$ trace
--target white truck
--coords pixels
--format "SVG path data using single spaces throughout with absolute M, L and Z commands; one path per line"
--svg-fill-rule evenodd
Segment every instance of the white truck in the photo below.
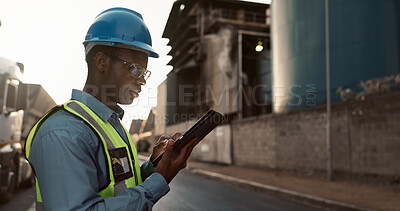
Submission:
M 16 188 L 20 186 L 24 186 L 28 187 L 34 184 L 34 175 L 32 170 L 29 165 L 28 161 L 24 158 L 23 147 L 28 133 L 38 119 L 49 110 L 57 104 L 40 85 L 34 84 L 24 84 L 22 81 L 24 70 L 23 64 L 15 62 L 6 58 L 0 57 L 0 203 L 8 202 L 11 199 Z

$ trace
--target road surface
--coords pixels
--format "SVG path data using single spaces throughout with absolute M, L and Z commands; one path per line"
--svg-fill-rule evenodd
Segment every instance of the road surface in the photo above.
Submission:
M 315 208 L 267 195 L 267 194 L 243 187 L 238 187 L 230 183 L 218 181 L 184 170 L 170 183 L 171 191 L 156 204 L 153 211 L 176 211 L 183 210 L 188 211 L 205 210 L 209 211 L 216 210 L 228 210 L 232 211 L 241 210 L 263 210 L 284 211 L 288 210 L 305 211 L 315 211 L 320 209 Z M 27 189 L 19 189 L 10 203 L 0 206 L 1 211 L 15 210 L 22 211 L 26 210 L 30 211 L 34 211 L 35 187 Z
M 156 211 L 177 211 L 182 210 L 201 211 L 205 210 L 209 211 L 216 210 L 223 210 L 238 211 L 242 210 L 246 211 L 251 210 L 261 210 L 286 211 L 290 210 L 303 211 L 311 211 L 322 210 L 311 207 L 267 195 L 268 194 L 242 187 L 238 187 L 233 184 L 215 180 L 185 171 L 181 171 L 178 175 L 170 184 L 171 191 L 157 203 L 153 210 Z

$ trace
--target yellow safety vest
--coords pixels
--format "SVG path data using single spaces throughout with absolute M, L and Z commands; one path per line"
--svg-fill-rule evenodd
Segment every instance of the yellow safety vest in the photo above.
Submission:
M 140 172 L 140 167 L 138 161 L 136 149 L 130 135 L 124 127 L 124 129 L 129 141 L 129 143 L 132 149 L 132 153 L 129 152 L 129 147 L 114 128 L 109 122 L 105 122 L 88 107 L 79 101 L 71 100 L 64 104 L 56 106 L 40 119 L 30 131 L 26 140 L 25 151 L 26 158 L 29 160 L 29 153 L 36 133 L 43 122 L 50 116 L 57 111 L 61 109 L 71 113 L 85 121 L 96 132 L 102 143 L 104 148 L 108 166 L 109 180 L 109 184 L 104 188 L 98 192 L 103 198 L 111 197 L 116 195 L 123 190 L 129 187 L 133 187 L 142 183 L 142 180 Z M 37 180 L 36 181 L 37 202 L 40 202 L 39 206 L 42 206 L 42 200 Z M 122 154 L 126 156 L 120 158 L 116 157 L 115 154 L 121 155 Z M 118 170 L 122 171 L 123 175 L 116 173 Z M 131 159 L 131 154 L 135 157 Z M 117 179 L 121 177 L 124 179 Z

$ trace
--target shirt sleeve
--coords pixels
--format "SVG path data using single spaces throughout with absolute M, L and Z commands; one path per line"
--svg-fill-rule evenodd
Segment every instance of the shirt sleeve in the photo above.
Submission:
M 29 157 L 36 174 L 45 210 L 151 210 L 154 204 L 169 191 L 169 187 L 162 175 L 155 173 L 149 175 L 145 181 L 140 185 L 125 189 L 116 196 L 103 199 L 98 193 L 99 187 L 96 156 L 93 152 L 93 147 L 83 133 L 78 131 L 63 129 L 49 131 L 36 138 L 33 143 Z
M 143 180 L 144 180 L 154 173 L 155 173 L 155 169 L 156 170 L 151 161 L 150 162 L 151 156 L 149 156 L 147 160 L 141 165 L 141 175 Z

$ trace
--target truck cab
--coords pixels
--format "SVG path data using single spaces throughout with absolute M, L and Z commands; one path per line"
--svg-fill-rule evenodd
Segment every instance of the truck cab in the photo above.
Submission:
M 22 79 L 24 70 L 23 65 L 8 59 L 0 57 L 0 202 L 6 202 L 11 199 L 16 188 L 21 185 L 30 186 L 34 184 L 34 175 L 29 165 L 29 164 L 23 156 L 23 144 L 22 133 L 24 114 L 27 103 L 27 92 L 26 85 L 22 83 Z
M 23 71 L 23 65 L 4 58 L 0 58 L 0 126 L 0 142 L 1 146 L 8 142 L 15 140 L 19 140 L 21 135 L 21 130 L 23 115 L 23 110 L 18 108 L 17 103 L 19 85 L 21 84 L 22 75 Z

